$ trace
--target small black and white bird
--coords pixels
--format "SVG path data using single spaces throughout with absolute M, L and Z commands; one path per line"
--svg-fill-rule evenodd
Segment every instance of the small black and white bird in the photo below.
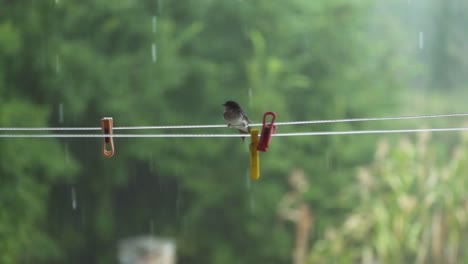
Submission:
M 226 122 L 228 127 L 236 128 L 241 133 L 245 134 L 249 134 L 250 133 L 250 129 L 249 125 L 252 124 L 252 123 L 247 116 L 238 103 L 234 101 L 227 101 L 223 104 L 224 108 L 224 112 L 223 116 L 225 121 Z M 243 142 L 245 138 L 246 137 L 242 137 Z

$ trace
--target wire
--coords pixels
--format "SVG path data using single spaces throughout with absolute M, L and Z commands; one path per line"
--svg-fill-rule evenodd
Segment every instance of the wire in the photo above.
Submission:
M 115 134 L 111 135 L 105 134 L 0 134 L 0 138 L 101 138 L 110 136 L 116 138 L 213 138 L 242 137 L 250 137 L 250 134 Z M 468 131 L 468 127 L 455 127 L 453 128 L 432 128 L 410 129 L 380 130 L 362 130 L 340 131 L 304 132 L 280 133 L 273 134 L 272 136 L 282 137 L 299 136 L 315 136 L 338 135 L 375 134 L 407 133 L 430 132 L 445 132 L 464 131 Z
M 335 123 L 360 122 L 375 121 L 401 120 L 416 119 L 438 118 L 445 117 L 459 117 L 468 116 L 468 113 L 456 113 L 452 114 L 445 114 L 425 115 L 405 116 L 383 117 L 356 118 L 344 119 L 313 120 L 305 121 L 277 122 L 274 124 L 278 126 L 285 125 L 301 125 L 312 124 Z M 128 130 L 171 129 L 188 129 L 211 128 L 225 128 L 228 126 L 224 124 L 217 124 L 215 125 L 181 125 L 159 126 L 130 126 L 114 127 L 113 130 Z M 0 127 L 0 131 L 100 131 L 101 127 L 22 127 Z M 260 123 L 255 123 L 250 125 L 250 127 L 258 127 L 263 125 Z
M 0 131 L 89 131 L 93 130 L 98 131 L 102 129 L 99 127 L 0 127 Z
M 415 119 L 437 118 L 446 117 L 459 117 L 468 116 L 468 113 L 456 113 L 452 114 L 445 114 L 425 115 L 405 116 L 383 117 L 356 118 L 342 119 L 317 120 L 305 121 L 281 122 L 275 122 L 275 125 L 289 125 L 312 124 L 335 123 L 357 122 L 374 121 L 402 120 Z
M 227 127 L 226 123 L 222 125 L 184 125 L 164 126 L 138 126 L 118 127 L 114 127 L 114 130 L 136 130 L 157 129 L 186 129 L 207 128 L 227 128 Z M 260 126 L 263 124 L 252 124 L 249 126 Z
M 313 132 L 304 132 L 282 133 L 274 134 L 271 136 L 313 136 L 336 135 L 345 135 L 368 134 L 381 134 L 404 133 L 409 133 L 432 132 L 445 132 L 464 131 L 468 131 L 468 127 L 456 127 L 454 128 L 434 128 L 412 129 L 406 129 L 384 130 L 363 130 L 341 131 L 335 131 Z

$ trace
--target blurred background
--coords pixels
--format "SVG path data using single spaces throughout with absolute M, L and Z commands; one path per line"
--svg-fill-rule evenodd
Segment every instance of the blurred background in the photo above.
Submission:
M 468 151 L 468 134 L 446 132 L 413 134 L 274 137 L 267 153 L 261 153 L 261 178 L 257 181 L 250 181 L 248 143 L 235 138 L 114 138 L 116 154 L 108 160 L 101 155 L 101 138 L 0 138 L 0 263 L 7 263 L 340 263 L 468 263 L 468 199 L 467 195 Z M 254 122 L 260 122 L 264 111 L 276 111 L 279 121 L 355 118 L 466 112 L 468 57 L 468 2 L 460 0 L 256 0 L 150 0 L 138 1 L 68 0 L 18 1 L 0 0 L 0 127 L 99 127 L 101 117 L 113 116 L 115 126 L 222 124 L 223 103 L 228 100 L 238 100 Z M 463 127 L 467 120 L 462 118 L 441 118 L 421 121 L 415 120 L 348 123 L 278 127 L 280 132 L 453 127 Z M 236 133 L 231 128 L 199 130 L 148 131 L 155 133 Z

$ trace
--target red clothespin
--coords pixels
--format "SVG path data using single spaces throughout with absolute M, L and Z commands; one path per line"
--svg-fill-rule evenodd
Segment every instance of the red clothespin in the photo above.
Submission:
M 269 146 L 270 141 L 271 139 L 271 135 L 276 132 L 276 127 L 274 123 L 276 119 L 276 114 L 273 112 L 266 112 L 263 117 L 263 122 L 260 140 L 257 149 L 260 151 L 266 152 Z M 266 124 L 266 120 L 268 115 L 272 116 L 272 121 L 268 124 Z
M 104 157 L 109 158 L 113 156 L 114 152 L 114 145 L 112 136 L 113 132 L 113 118 L 111 117 L 105 117 L 101 119 L 101 125 L 102 131 L 104 135 L 108 135 L 110 136 L 103 137 L 102 154 L 103 152 Z

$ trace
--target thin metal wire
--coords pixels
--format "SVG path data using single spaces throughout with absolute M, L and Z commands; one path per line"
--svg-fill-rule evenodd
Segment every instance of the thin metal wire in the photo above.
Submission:
M 216 137 L 220 138 L 233 137 L 250 137 L 250 134 L 115 134 L 111 135 L 105 134 L 0 134 L 0 138 L 102 138 L 110 136 L 116 138 L 209 138 Z
M 285 125 L 298 125 L 313 124 L 336 123 L 356 122 L 379 121 L 399 120 L 418 119 L 436 118 L 449 117 L 459 117 L 468 116 L 468 113 L 456 113 L 452 114 L 447 114 L 425 115 L 406 116 L 384 117 L 355 118 L 343 119 L 314 120 L 304 121 L 277 122 L 274 124 L 278 126 Z M 183 129 L 206 128 L 225 128 L 226 125 L 178 125 L 174 126 L 151 126 L 129 127 L 115 127 L 114 130 L 137 129 Z M 258 127 L 264 125 L 261 123 L 255 123 L 248 126 L 253 127 Z
M 306 121 L 274 122 L 278 126 L 285 125 L 301 125 L 312 124 L 335 123 L 357 122 L 376 121 L 401 120 L 416 119 L 438 118 L 447 117 L 459 117 L 468 116 L 468 113 L 456 113 L 452 114 L 446 114 L 424 115 L 406 116 L 384 117 L 355 118 L 345 119 L 312 120 Z M 188 129 L 211 128 L 225 128 L 228 126 L 224 124 L 216 124 L 214 125 L 181 125 L 159 126 L 128 126 L 114 127 L 113 130 L 127 130 L 170 129 Z M 99 127 L 0 127 L 0 131 L 98 131 L 102 129 Z M 250 127 L 258 127 L 263 125 L 260 123 L 255 123 L 250 125 Z
M 90 131 L 92 130 L 97 131 L 102 129 L 99 127 L 0 127 L 0 131 Z
M 424 115 L 404 116 L 384 117 L 380 117 L 358 118 L 340 119 L 318 120 L 304 121 L 282 122 L 275 122 L 275 125 L 291 125 L 312 124 L 335 123 L 355 122 L 376 121 L 400 120 L 417 119 L 437 118 L 448 117 L 459 117 L 468 116 L 468 113 L 455 113 L 453 114 L 446 114 Z
M 209 138 L 246 137 L 250 137 L 250 134 L 115 134 L 111 135 L 105 134 L 0 134 L 0 138 L 101 138 L 111 136 L 115 138 Z M 464 131 L 468 131 L 468 127 L 455 127 L 451 128 L 424 128 L 418 129 L 372 130 L 361 130 L 339 131 L 329 131 L 307 132 L 277 133 L 272 135 L 273 136 L 281 137 L 298 136 L 315 136 L 338 135 L 374 134 L 406 133 L 431 132 L 445 132 Z
M 409 133 L 432 132 L 447 132 L 464 131 L 468 131 L 468 127 L 457 127 L 453 128 L 433 128 L 411 129 L 406 129 L 384 130 L 362 130 L 340 131 L 335 131 L 313 132 L 303 132 L 281 133 L 274 134 L 271 136 L 279 136 L 277 137 L 286 136 L 314 136 L 337 135 L 346 135 L 369 134 L 384 134 L 405 133 Z
M 222 125 L 184 125 L 164 126 L 133 126 L 115 127 L 112 129 L 117 130 L 137 130 L 158 129 L 188 129 L 209 128 L 227 128 L 227 127 L 226 123 Z M 260 126 L 263 124 L 253 124 L 249 126 Z

